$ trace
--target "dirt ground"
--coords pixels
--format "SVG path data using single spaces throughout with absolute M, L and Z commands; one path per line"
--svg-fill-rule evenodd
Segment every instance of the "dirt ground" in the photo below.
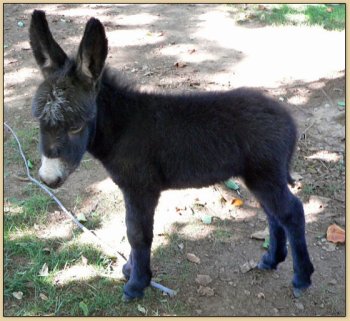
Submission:
M 234 23 L 237 6 L 219 5 L 97 5 L 44 4 L 39 6 L 47 11 L 50 26 L 55 38 L 68 53 L 75 53 L 87 19 L 92 16 L 98 17 L 105 25 L 109 42 L 108 64 L 118 69 L 144 87 L 159 90 L 190 91 L 227 90 L 241 86 L 257 87 L 285 103 L 297 120 L 300 138 L 294 159 L 293 176 L 299 181 L 294 190 L 304 202 L 307 225 L 307 241 L 315 270 L 312 287 L 299 300 L 293 297 L 290 284 L 292 273 L 291 254 L 275 272 L 243 271 L 243 265 L 250 260 L 258 261 L 263 252 L 262 242 L 251 238 L 252 233 L 265 229 L 267 223 L 263 213 L 249 192 L 241 185 L 243 207 L 236 207 L 228 203 L 238 194 L 228 190 L 221 184 L 197 190 L 166 191 L 162 195 L 156 214 L 155 235 L 152 266 L 156 277 L 167 276 L 165 285 L 176 288 L 181 284 L 176 299 L 189 306 L 192 315 L 213 316 L 345 316 L 345 245 L 334 246 L 325 239 L 327 228 L 334 222 L 345 229 L 345 108 L 337 103 L 345 100 L 345 32 L 327 31 L 319 27 L 263 27 L 256 23 L 241 25 Z M 31 53 L 28 40 L 28 28 L 31 12 L 38 5 L 26 4 L 11 4 L 4 7 L 4 104 L 5 120 L 15 129 L 30 130 L 38 126 L 31 116 L 31 98 L 41 78 Z M 81 212 L 93 204 L 105 218 L 97 232 L 107 241 L 128 253 L 123 222 L 124 208 L 120 191 L 108 180 L 106 171 L 88 155 L 79 170 L 71 176 L 65 185 L 57 191 L 57 195 L 68 208 Z M 25 187 L 15 176 L 24 171 L 20 162 L 5 163 L 5 197 L 25 197 Z M 196 272 L 181 283 L 182 267 L 187 263 L 186 253 L 193 253 L 202 260 L 196 266 Z M 68 223 L 58 212 L 49 213 L 47 225 L 40 233 L 50 233 L 50 226 Z M 208 287 L 212 290 L 203 293 L 195 279 L 198 274 L 209 275 L 212 280 Z M 174 246 L 174 256 L 163 261 L 159 247 Z M 206 212 L 213 216 L 212 224 L 203 224 L 201 219 Z M 223 204 L 222 196 L 229 201 Z M 32 147 L 33 155 L 38 151 Z

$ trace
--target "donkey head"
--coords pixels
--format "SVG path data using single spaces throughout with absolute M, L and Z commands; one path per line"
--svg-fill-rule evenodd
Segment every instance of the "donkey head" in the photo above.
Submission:
M 99 79 L 103 69 L 108 50 L 108 46 L 104 28 L 99 20 L 92 18 L 87 23 L 76 58 L 69 58 L 53 38 L 43 11 L 34 10 L 30 26 L 30 44 L 36 61 L 45 79 L 38 88 L 34 96 L 32 104 L 32 113 L 40 122 L 40 149 L 42 160 L 39 176 L 47 185 L 54 188 L 60 186 L 65 180 L 78 166 L 94 134 L 96 115 L 96 99 L 98 91 Z

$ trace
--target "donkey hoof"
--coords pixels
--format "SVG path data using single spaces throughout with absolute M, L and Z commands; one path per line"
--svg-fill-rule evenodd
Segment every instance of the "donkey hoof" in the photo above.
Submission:
M 259 270 L 274 270 L 278 267 L 277 266 L 276 264 L 272 264 L 265 261 L 267 260 L 261 259 L 259 263 L 257 264 L 256 268 Z
M 307 288 L 297 288 L 293 287 L 293 294 L 295 298 L 299 298 L 305 293 Z
M 142 298 L 144 295 L 144 290 L 138 289 L 130 283 L 130 281 L 127 281 L 129 282 L 125 284 L 123 290 L 123 301 L 125 302 L 129 302 L 133 300 L 138 298 Z
M 259 270 L 271 270 L 271 266 L 261 261 L 257 264 L 256 268 Z
M 133 297 L 132 297 L 128 295 L 125 293 L 123 293 L 122 300 L 123 302 L 127 303 L 132 301 L 137 298 Z
M 126 303 L 139 299 L 143 297 L 143 293 L 142 295 L 135 296 L 131 296 L 124 292 L 122 297 L 122 301 Z

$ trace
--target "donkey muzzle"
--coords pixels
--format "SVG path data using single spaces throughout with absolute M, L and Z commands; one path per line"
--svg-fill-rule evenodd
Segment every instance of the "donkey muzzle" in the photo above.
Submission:
M 59 158 L 47 158 L 46 156 L 42 156 L 42 161 L 41 166 L 39 170 L 39 178 L 48 186 L 52 188 L 57 188 L 63 184 L 68 175 L 67 175 L 64 164 L 63 163 Z

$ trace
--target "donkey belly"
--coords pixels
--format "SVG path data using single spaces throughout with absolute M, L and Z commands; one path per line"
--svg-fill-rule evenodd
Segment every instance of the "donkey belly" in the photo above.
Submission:
M 198 142 L 194 142 L 190 140 L 181 144 L 176 144 L 160 152 L 161 156 L 161 169 L 164 185 L 168 188 L 204 187 L 227 179 L 233 176 L 238 176 L 242 173 L 243 165 L 243 155 L 240 154 L 239 149 L 235 143 L 227 143 L 217 142 L 208 136 L 207 139 L 203 139 Z

